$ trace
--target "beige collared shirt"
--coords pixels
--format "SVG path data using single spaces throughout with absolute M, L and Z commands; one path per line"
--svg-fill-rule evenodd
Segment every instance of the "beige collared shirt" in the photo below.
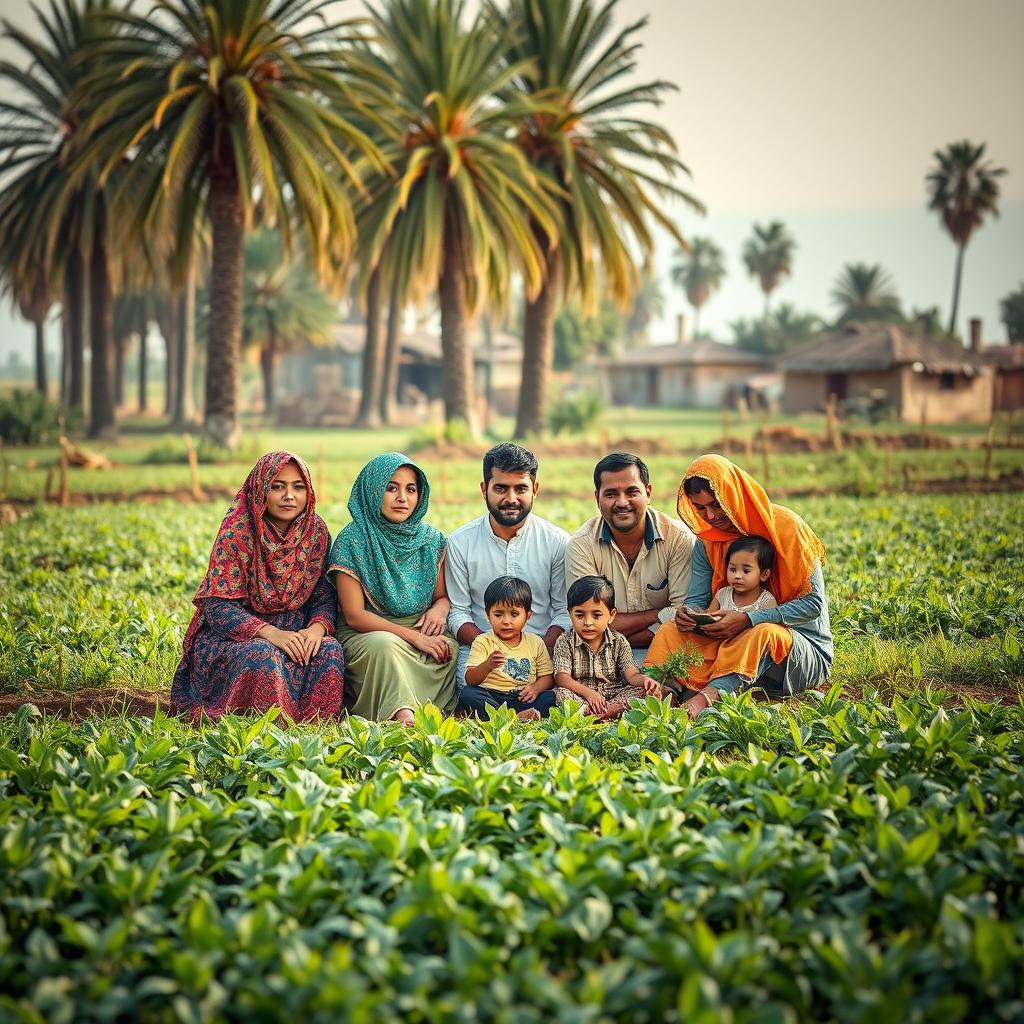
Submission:
M 615 604 L 617 612 L 659 611 L 658 622 L 651 627 L 652 634 L 659 624 L 672 620 L 678 606 L 684 603 L 689 588 L 694 535 L 681 524 L 658 511 L 648 508 L 645 538 L 632 568 L 614 540 L 614 535 L 600 515 L 588 521 L 571 537 L 566 553 L 565 583 L 568 587 L 585 575 L 605 575 L 615 588 Z

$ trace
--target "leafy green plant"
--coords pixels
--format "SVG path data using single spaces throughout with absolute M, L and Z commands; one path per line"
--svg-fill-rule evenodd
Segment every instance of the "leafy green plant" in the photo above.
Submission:
M 583 434 L 597 425 L 603 414 L 604 406 L 599 396 L 592 393 L 584 393 L 574 397 L 558 399 L 550 404 L 548 412 L 548 428 L 556 436 L 562 433 Z
M 32 445 L 56 442 L 60 434 L 59 418 L 63 411 L 66 417 L 65 429 L 68 434 L 80 426 L 80 416 L 75 412 L 67 412 L 37 391 L 16 389 L 8 397 L 0 398 L 0 437 L 6 443 L 14 445 Z

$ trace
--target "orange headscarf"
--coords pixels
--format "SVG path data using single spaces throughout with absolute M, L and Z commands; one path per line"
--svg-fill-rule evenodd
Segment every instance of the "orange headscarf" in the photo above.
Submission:
M 768 588 L 781 604 L 810 592 L 810 578 L 816 563 L 825 563 L 825 547 L 802 518 L 790 509 L 771 503 L 764 489 L 751 476 L 721 455 L 705 455 L 695 460 L 686 470 L 678 492 L 677 509 L 680 518 L 704 545 L 713 573 L 712 594 L 726 584 L 726 551 L 737 535 L 713 527 L 697 513 L 685 492 L 685 484 L 688 479 L 698 477 L 707 480 L 716 499 L 737 530 L 743 535 L 759 535 L 770 541 L 776 552 L 776 563 L 768 582 Z

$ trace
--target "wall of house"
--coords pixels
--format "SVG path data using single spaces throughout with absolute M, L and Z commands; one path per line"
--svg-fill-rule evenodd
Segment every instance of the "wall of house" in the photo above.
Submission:
M 678 408 L 719 408 L 728 392 L 740 392 L 749 377 L 761 367 L 733 367 L 678 365 L 659 367 L 609 367 L 608 374 L 612 404 L 618 405 L 636 405 L 654 404 L 661 407 Z
M 786 371 L 784 375 L 784 386 L 782 403 L 783 411 L 787 414 L 796 414 L 821 410 L 827 401 L 826 386 L 826 375 L 819 373 L 802 373 Z
M 758 365 L 744 366 L 717 366 L 709 365 L 695 368 L 693 378 L 693 395 L 690 401 L 691 405 L 698 408 L 720 408 L 727 399 L 732 404 L 742 392 L 747 380 L 753 375 L 762 371 L 763 367 Z
M 920 422 L 925 406 L 927 423 L 986 422 L 991 418 L 993 395 L 993 381 L 991 369 L 987 368 L 978 376 L 970 378 L 953 374 L 953 388 L 942 388 L 942 375 L 915 373 L 910 367 L 902 367 L 903 398 L 900 411 L 902 420 L 910 422 Z
M 998 389 L 999 403 L 998 408 L 1002 411 L 1012 411 L 1024 408 L 1024 367 L 1016 367 L 1003 370 L 999 373 L 1000 383 Z

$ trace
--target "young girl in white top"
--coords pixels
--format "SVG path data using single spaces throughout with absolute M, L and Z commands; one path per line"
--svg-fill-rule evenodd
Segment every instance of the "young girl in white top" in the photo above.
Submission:
M 719 588 L 709 606 L 708 611 L 734 611 L 745 612 L 768 609 L 777 607 L 776 599 L 764 586 L 775 563 L 775 551 L 768 539 L 755 535 L 746 535 L 732 542 L 727 551 L 727 586 Z

